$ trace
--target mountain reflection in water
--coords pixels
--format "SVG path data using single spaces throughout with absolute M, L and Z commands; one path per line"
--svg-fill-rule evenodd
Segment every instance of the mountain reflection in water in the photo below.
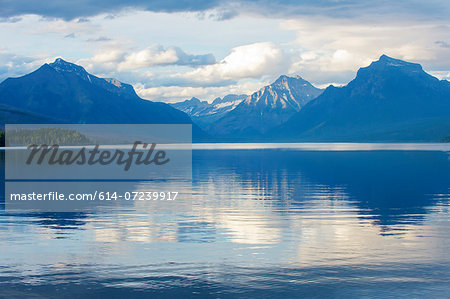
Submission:
M 38 295 L 78 297 L 120 295 L 197 296 L 226 297 L 230 296 L 319 297 L 445 297 L 450 290 L 449 230 L 450 162 L 448 153 L 439 151 L 318 151 L 274 148 L 262 149 L 193 150 L 192 197 L 173 202 L 137 203 L 110 206 L 91 211 L 72 213 L 16 212 L 4 211 L 4 204 L 0 213 L 0 287 L 4 296 Z M 155 182 L 135 182 L 135 189 L 139 190 Z M 178 183 L 173 181 L 171 188 L 176 188 Z

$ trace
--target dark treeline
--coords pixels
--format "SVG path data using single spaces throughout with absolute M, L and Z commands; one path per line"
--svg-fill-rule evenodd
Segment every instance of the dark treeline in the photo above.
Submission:
M 0 136 L 4 146 L 6 140 L 6 146 L 29 145 L 33 144 L 62 145 L 87 145 L 93 143 L 86 136 L 74 130 L 58 128 L 40 128 L 38 129 L 13 129 L 6 131 L 7 137 L 5 140 L 5 135 L 3 131 Z

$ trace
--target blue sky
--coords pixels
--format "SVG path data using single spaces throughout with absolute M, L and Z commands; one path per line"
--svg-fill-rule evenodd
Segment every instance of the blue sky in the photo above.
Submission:
M 0 80 L 25 74 L 58 57 L 80 64 L 93 74 L 104 77 L 114 77 L 133 84 L 142 97 L 153 100 L 178 101 L 194 96 L 207 100 L 230 93 L 250 93 L 269 83 L 282 74 L 298 74 L 321 88 L 329 84 L 345 84 L 353 78 L 357 69 L 370 63 L 384 53 L 397 58 L 421 63 L 427 71 L 440 78 L 450 78 L 450 2 L 441 0 L 421 1 L 371 1 L 367 0 L 271 1 L 258 0 L 248 1 L 140 1 L 92 1 L 88 0 L 68 1 L 0 0 L 0 74 Z

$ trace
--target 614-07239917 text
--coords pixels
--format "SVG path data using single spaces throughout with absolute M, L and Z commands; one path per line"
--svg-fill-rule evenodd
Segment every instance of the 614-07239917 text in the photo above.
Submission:
M 71 193 L 67 194 L 59 192 L 39 193 L 35 192 L 27 193 L 11 193 L 9 200 L 12 201 L 98 201 L 115 201 L 119 200 L 134 201 L 171 201 L 176 200 L 178 193 L 177 191 L 158 192 L 144 191 L 128 191 L 123 193 L 104 191 L 96 191 L 92 193 Z

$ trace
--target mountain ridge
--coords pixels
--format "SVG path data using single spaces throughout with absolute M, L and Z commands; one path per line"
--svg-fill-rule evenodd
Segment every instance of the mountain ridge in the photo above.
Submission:
M 211 104 L 206 101 L 202 101 L 194 97 L 188 100 L 171 104 L 171 106 L 184 112 L 188 114 L 193 120 L 196 123 L 202 128 L 206 128 L 212 123 L 219 119 L 232 110 L 248 96 L 246 95 L 228 94 L 222 98 L 218 97 L 213 100 Z
M 355 78 L 343 87 L 330 86 L 318 97 L 308 104 L 285 123 L 271 131 L 266 138 L 274 138 L 278 140 L 328 141 L 347 141 L 360 140 L 371 141 L 414 140 L 418 141 L 429 140 L 436 140 L 450 128 L 450 85 L 448 81 L 438 79 L 425 72 L 420 64 L 412 63 L 382 55 L 378 60 L 373 62 L 368 66 L 359 69 Z
M 283 75 L 271 84 L 264 87 L 250 95 L 234 109 L 212 124 L 207 130 L 210 134 L 227 137 L 231 135 L 239 138 L 248 136 L 257 137 L 261 136 L 271 128 L 281 124 L 286 121 L 296 112 L 301 110 L 304 105 L 322 93 L 323 90 L 315 87 L 310 83 L 299 76 L 291 77 Z
M 67 62 L 58 58 L 54 63 L 44 64 L 36 70 L 23 76 L 15 78 L 8 78 L 0 83 L 0 105 L 6 109 L 10 109 L 31 115 L 45 116 L 52 122 L 59 120 L 64 123 L 86 123 L 149 124 L 153 123 L 168 124 L 193 124 L 193 136 L 200 139 L 207 138 L 206 134 L 194 124 L 186 114 L 164 103 L 154 102 L 142 99 L 136 94 L 132 86 L 113 79 L 106 79 L 100 78 L 86 72 L 84 68 L 75 64 Z M 1 123 L 21 123 L 21 118 L 4 117 Z
M 83 67 L 58 58 L 53 63 L 45 64 L 34 71 L 21 77 L 5 79 L 0 85 L 0 118 L 3 124 L 8 123 L 178 123 L 193 124 L 194 135 L 205 141 L 272 141 L 439 141 L 450 134 L 450 81 L 440 80 L 425 72 L 421 65 L 381 55 L 379 59 L 358 70 L 354 79 L 344 86 L 336 87 L 331 85 L 324 90 L 317 88 L 299 76 L 290 77 L 283 75 L 273 82 L 250 95 L 230 95 L 215 99 L 210 103 L 194 98 L 172 105 L 140 99 L 132 86 L 113 78 L 101 78 L 88 73 Z M 214 138 L 208 137 L 195 123 L 201 124 Z M 188 112 L 189 116 L 178 109 Z

